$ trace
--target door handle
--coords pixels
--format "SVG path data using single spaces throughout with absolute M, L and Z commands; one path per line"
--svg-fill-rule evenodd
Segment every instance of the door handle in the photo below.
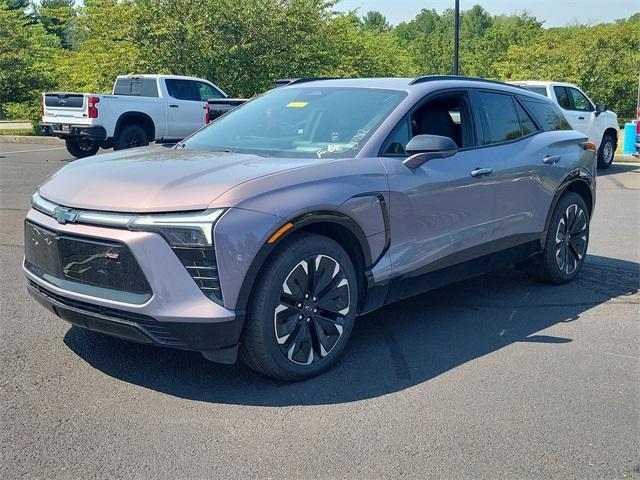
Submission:
M 584 117 L 578 117 L 579 120 L 583 120 L 586 118 Z
M 494 170 L 490 168 L 476 168 L 469 173 L 473 177 L 479 177 L 491 174 Z
M 179 108 L 179 105 L 175 104 L 170 104 L 169 107 L 172 108 Z
M 559 155 L 548 155 L 544 157 L 542 161 L 546 164 L 554 164 L 559 162 L 561 158 L 561 156 Z

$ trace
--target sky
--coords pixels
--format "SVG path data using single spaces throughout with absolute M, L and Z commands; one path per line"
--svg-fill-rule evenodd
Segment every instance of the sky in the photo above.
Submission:
M 479 4 L 492 14 L 509 14 L 525 10 L 544 22 L 544 27 L 555 27 L 575 23 L 593 24 L 612 21 L 619 18 L 626 18 L 640 10 L 640 0 L 460 0 L 460 10 L 470 9 L 474 4 Z M 338 10 L 346 11 L 357 9 L 359 14 L 363 15 L 370 10 L 376 10 L 385 15 L 391 24 L 396 25 L 401 22 L 411 20 L 422 8 L 433 9 L 440 12 L 447 8 L 453 8 L 455 0 L 341 0 L 337 6 Z

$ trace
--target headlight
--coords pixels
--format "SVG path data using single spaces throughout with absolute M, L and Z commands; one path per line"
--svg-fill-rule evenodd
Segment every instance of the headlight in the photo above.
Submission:
M 132 230 L 148 231 L 158 233 L 162 235 L 172 247 L 211 247 L 213 244 L 212 231 L 213 225 L 223 212 L 223 209 L 212 209 L 196 213 L 174 214 L 153 214 L 136 216 L 128 223 L 127 227 Z

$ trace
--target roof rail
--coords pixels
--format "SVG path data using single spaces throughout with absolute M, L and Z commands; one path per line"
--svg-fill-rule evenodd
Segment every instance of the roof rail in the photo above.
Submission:
M 425 76 L 421 76 L 414 79 L 409 84 L 412 85 L 431 81 L 444 80 L 463 80 L 476 81 L 495 84 L 505 85 L 504 82 L 477 77 L 471 77 L 455 75 L 427 75 Z M 507 84 L 512 86 L 517 87 L 515 85 Z
M 276 79 L 274 82 L 274 88 L 296 84 L 304 83 L 313 81 L 328 80 L 338 79 L 340 77 L 304 77 L 302 78 L 292 78 Z

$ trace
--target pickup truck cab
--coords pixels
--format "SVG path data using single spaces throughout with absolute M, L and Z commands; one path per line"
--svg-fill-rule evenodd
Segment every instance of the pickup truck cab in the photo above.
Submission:
M 44 134 L 65 139 L 67 148 L 71 154 L 78 158 L 95 154 L 100 147 L 117 150 L 146 145 L 151 141 L 177 141 L 187 136 L 207 123 L 208 111 L 207 101 L 212 98 L 227 98 L 226 94 L 214 84 L 204 79 L 167 75 L 133 75 L 117 77 L 111 94 L 55 92 L 44 92 L 42 100 L 42 129 Z
M 607 168 L 612 164 L 617 146 L 619 129 L 617 117 L 615 113 L 608 110 L 607 106 L 594 103 L 582 90 L 575 85 L 569 83 L 542 81 L 513 81 L 508 83 L 523 87 L 533 92 L 546 96 L 558 104 L 570 125 L 576 130 L 586 135 L 597 148 L 597 160 L 599 168 Z

